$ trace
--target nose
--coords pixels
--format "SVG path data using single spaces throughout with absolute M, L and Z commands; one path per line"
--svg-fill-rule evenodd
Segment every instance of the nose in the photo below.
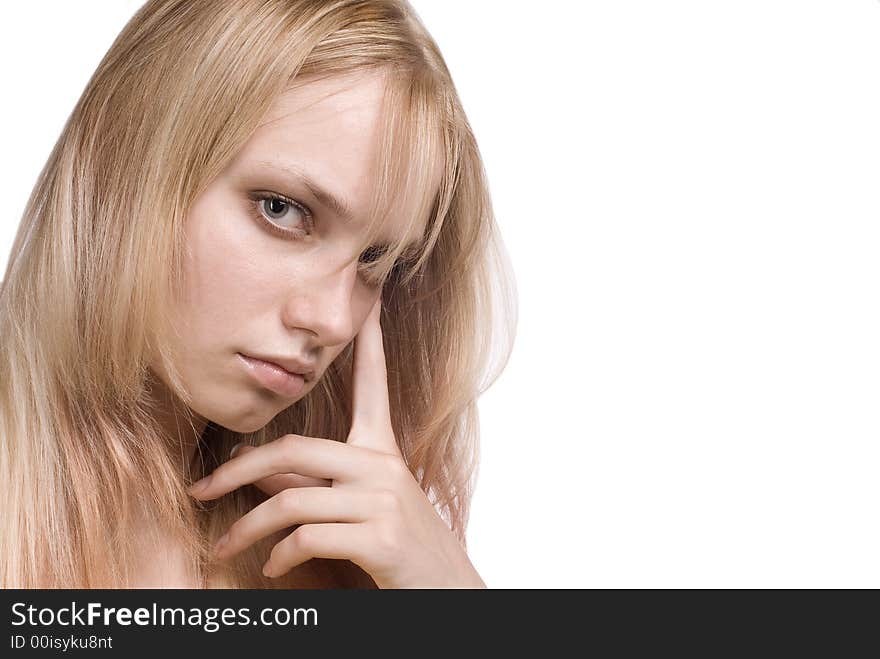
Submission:
M 322 265 L 312 270 L 313 275 L 299 276 L 285 305 L 283 323 L 292 330 L 307 330 L 316 335 L 315 344 L 322 346 L 328 346 L 346 343 L 352 338 L 354 332 L 352 307 L 354 302 L 355 290 L 358 284 L 358 259 L 342 267 L 335 263 L 329 267 Z

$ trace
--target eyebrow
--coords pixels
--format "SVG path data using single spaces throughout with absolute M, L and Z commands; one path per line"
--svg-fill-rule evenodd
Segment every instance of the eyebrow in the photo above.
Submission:
M 353 222 L 354 216 L 351 205 L 341 198 L 335 195 L 322 186 L 301 169 L 295 166 L 289 165 L 284 165 L 263 160 L 257 163 L 276 169 L 283 171 L 296 177 L 305 185 L 313 196 L 323 205 L 339 216 L 347 223 Z
M 347 223 L 352 223 L 354 219 L 354 213 L 350 204 L 344 199 L 334 194 L 324 187 L 300 168 L 295 165 L 280 164 L 266 160 L 261 160 L 256 163 L 285 172 L 294 176 L 300 181 L 319 202 Z M 405 246 L 405 252 L 412 252 L 416 250 L 420 240 L 416 238 Z M 388 243 L 376 245 L 379 247 L 387 247 Z

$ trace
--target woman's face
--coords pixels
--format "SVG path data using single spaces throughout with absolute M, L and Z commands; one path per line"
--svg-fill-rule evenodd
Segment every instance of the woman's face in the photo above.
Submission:
M 366 214 L 369 195 L 378 178 L 373 162 L 382 93 L 381 79 L 374 73 L 314 82 L 279 96 L 256 132 L 230 164 L 195 201 L 187 220 L 185 297 L 175 316 L 177 366 L 193 397 L 193 411 L 208 420 L 238 432 L 254 432 L 310 391 L 336 356 L 353 340 L 380 294 L 359 269 L 357 248 L 366 231 Z M 297 360 L 315 372 L 299 392 L 273 390 L 256 377 L 241 356 Z M 409 208 L 397 208 L 374 244 L 382 244 L 406 231 Z M 351 217 L 347 219 L 317 188 L 347 207 Z M 415 240 L 422 225 L 409 232 L 408 240 Z

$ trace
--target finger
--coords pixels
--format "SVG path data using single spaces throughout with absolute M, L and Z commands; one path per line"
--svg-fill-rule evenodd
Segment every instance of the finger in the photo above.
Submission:
M 212 473 L 192 485 L 188 490 L 191 495 L 202 500 L 214 499 L 237 488 L 277 474 L 293 473 L 316 478 L 344 482 L 357 480 L 360 475 L 376 471 L 378 453 L 333 440 L 289 434 L 236 456 L 216 468 Z
M 286 489 L 312 487 L 329 487 L 333 484 L 331 480 L 299 475 L 299 474 L 290 473 L 288 474 L 277 474 L 260 480 L 253 483 L 253 485 L 270 496 L 272 496 Z
M 262 491 L 272 496 L 286 489 L 297 487 L 329 487 L 333 484 L 331 480 L 312 477 L 294 473 L 285 473 L 283 474 L 276 474 L 254 482 L 253 485 Z M 236 456 L 255 449 L 256 447 L 249 445 L 240 445 L 235 454 Z
M 367 526 L 362 523 L 320 523 L 301 526 L 273 547 L 268 562 L 263 566 L 263 575 L 270 577 L 281 576 L 302 563 L 313 558 L 348 559 L 363 567 L 365 551 L 368 546 Z
M 283 491 L 255 507 L 233 524 L 215 546 L 215 555 L 219 558 L 228 558 L 243 550 L 259 540 L 277 531 L 294 525 L 318 522 L 344 522 L 349 523 L 365 521 L 377 510 L 376 494 L 349 489 L 316 487 L 312 488 L 292 488 Z
M 391 423 L 386 360 L 380 321 L 381 309 L 381 296 L 375 304 L 363 326 L 355 338 L 352 381 L 353 386 L 352 401 L 352 426 L 347 443 L 399 455 L 399 449 L 395 440 Z

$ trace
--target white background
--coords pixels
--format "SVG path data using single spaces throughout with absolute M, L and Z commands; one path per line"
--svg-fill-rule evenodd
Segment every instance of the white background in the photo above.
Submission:
M 878 508 L 880 357 L 878 186 L 880 182 L 880 2 L 811 0 L 529 2 L 412 0 L 446 57 L 483 152 L 498 218 L 517 274 L 520 310 L 517 344 L 507 370 L 482 401 L 482 469 L 468 533 L 472 560 L 491 587 L 880 587 Z M 3 4 L 0 26 L 0 66 L 6 91 L 1 105 L 0 269 L 4 267 L 26 198 L 76 100 L 106 49 L 141 2 L 116 0 Z

